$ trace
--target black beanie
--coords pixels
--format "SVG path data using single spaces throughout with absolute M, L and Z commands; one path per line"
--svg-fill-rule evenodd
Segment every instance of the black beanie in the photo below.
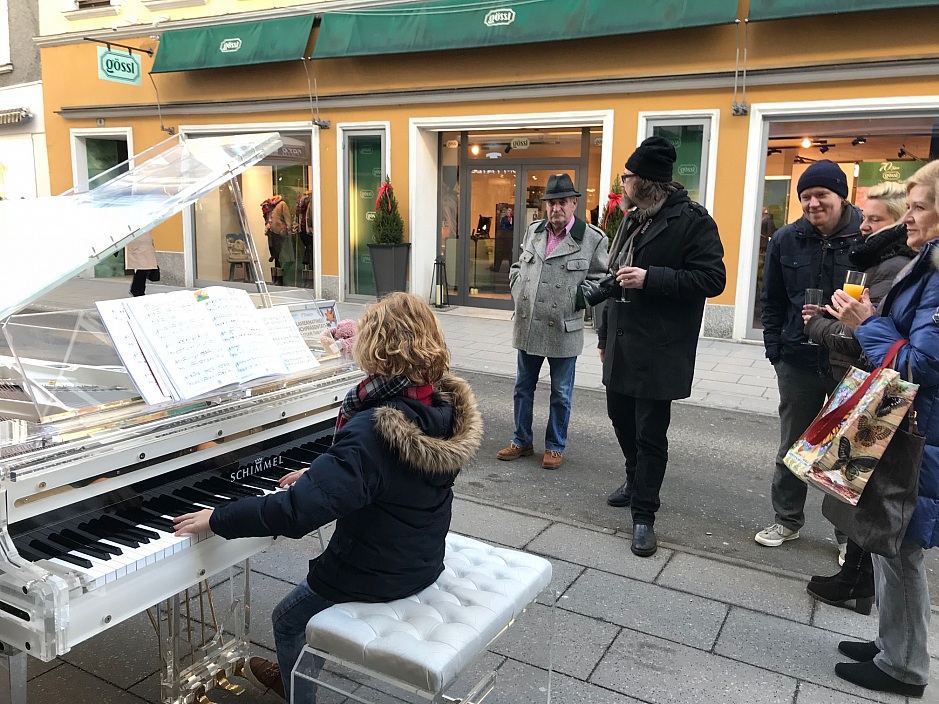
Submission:
M 847 198 L 848 192 L 848 185 L 846 175 L 838 165 L 831 160 L 823 159 L 810 165 L 799 179 L 797 186 L 797 192 L 801 197 L 801 193 L 809 188 L 816 187 L 826 188 L 843 198 Z
M 670 141 L 660 136 L 651 136 L 644 140 L 628 159 L 625 166 L 632 173 L 647 180 L 657 182 L 668 182 L 672 180 L 672 167 L 677 158 L 675 149 Z

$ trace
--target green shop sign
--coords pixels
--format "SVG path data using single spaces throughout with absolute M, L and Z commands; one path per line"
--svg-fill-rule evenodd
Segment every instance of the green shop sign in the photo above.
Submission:
M 141 62 L 139 57 L 126 52 L 114 51 L 99 45 L 97 49 L 98 61 L 98 73 L 99 79 L 137 86 L 141 85 Z
M 896 161 L 882 161 L 860 162 L 858 170 L 858 187 L 869 187 L 884 182 L 897 182 L 901 183 L 914 174 L 920 168 L 927 162 L 916 160 L 898 160 Z

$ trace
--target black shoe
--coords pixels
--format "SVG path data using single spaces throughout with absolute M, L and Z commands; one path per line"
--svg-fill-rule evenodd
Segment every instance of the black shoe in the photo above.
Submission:
M 632 553 L 641 557 L 648 557 L 653 555 L 657 550 L 657 538 L 653 526 L 644 524 L 634 524 L 631 548 Z
M 615 507 L 629 507 L 631 502 L 632 492 L 628 478 L 620 487 L 615 490 L 608 496 L 607 501 L 608 505 Z
M 823 583 L 832 582 L 840 578 L 841 574 L 840 572 L 830 576 L 823 576 L 813 575 L 810 579 L 810 583 Z
M 873 641 L 860 642 L 854 641 L 843 641 L 838 644 L 838 649 L 841 653 L 855 661 L 862 662 L 867 662 L 872 660 L 880 651 Z
M 915 685 L 902 682 L 894 678 L 881 670 L 872 662 L 846 663 L 840 663 L 835 666 L 836 675 L 845 680 L 861 687 L 875 691 L 887 692 L 917 698 L 922 698 L 926 685 Z
M 859 587 L 846 584 L 841 581 L 836 580 L 828 582 L 810 582 L 805 589 L 809 594 L 818 600 L 837 607 L 854 610 L 858 613 L 864 615 L 870 615 L 874 601 L 873 588 L 869 591 Z

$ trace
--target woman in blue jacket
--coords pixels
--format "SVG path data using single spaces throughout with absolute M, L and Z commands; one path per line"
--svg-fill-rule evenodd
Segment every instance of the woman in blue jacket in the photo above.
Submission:
M 213 531 L 222 537 L 277 536 L 299 538 L 336 519 L 335 531 L 325 551 L 310 562 L 309 575 L 275 609 L 272 617 L 278 663 L 252 656 L 244 674 L 255 684 L 289 701 L 291 670 L 305 642 L 305 628 L 310 617 L 336 603 L 354 601 L 383 602 L 410 596 L 432 584 L 442 572 L 446 536 L 451 521 L 452 485 L 461 468 L 474 457 L 482 438 L 482 420 L 469 384 L 449 374 L 449 353 L 437 320 L 428 305 L 412 294 L 393 293 L 366 309 L 361 319 L 353 355 L 368 377 L 349 392 L 341 406 L 332 448 L 314 460 L 309 469 L 289 474 L 280 483 L 290 489 L 263 497 L 242 499 L 215 509 L 176 517 L 177 534 Z M 312 693 L 296 701 L 315 702 Z
M 913 405 L 926 443 L 920 474 L 918 502 L 898 557 L 873 556 L 879 615 L 879 635 L 874 642 L 842 641 L 838 650 L 858 662 L 838 664 L 835 669 L 838 676 L 864 688 L 922 698 L 928 680 L 929 660 L 927 641 L 930 606 L 923 550 L 939 545 L 939 353 L 939 223 L 939 160 L 922 167 L 907 182 L 908 210 L 903 219 L 907 227 L 909 246 L 922 251 L 900 275 L 875 316 L 866 291 L 859 303 L 838 290 L 828 311 L 851 326 L 860 322 L 854 333 L 869 361 L 877 366 L 882 363 L 891 345 L 902 338 L 910 341 L 899 350 L 896 367 L 905 379 L 910 368 L 913 382 L 921 385 Z

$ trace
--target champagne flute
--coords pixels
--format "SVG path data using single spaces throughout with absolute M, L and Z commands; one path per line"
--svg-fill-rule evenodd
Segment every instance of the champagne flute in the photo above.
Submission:
M 867 276 L 866 272 L 848 271 L 843 289 L 844 292 L 856 300 L 860 301 L 866 284 Z
M 805 290 L 805 306 L 812 306 L 815 310 L 812 312 L 816 313 L 820 311 L 824 293 L 822 289 L 810 289 Z M 810 339 L 801 344 L 812 346 L 817 346 L 819 345 Z
M 842 289 L 845 293 L 856 300 L 860 301 L 862 296 L 863 291 L 866 285 L 867 275 L 865 272 L 853 271 L 846 272 L 846 279 Z M 838 337 L 845 339 L 853 339 L 853 333 L 839 332 Z

